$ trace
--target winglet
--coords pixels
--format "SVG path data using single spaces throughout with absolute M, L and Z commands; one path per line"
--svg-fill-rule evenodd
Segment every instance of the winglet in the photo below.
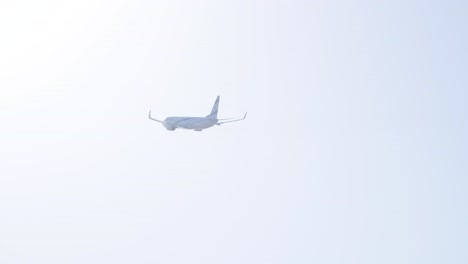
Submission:
M 246 112 L 243 117 L 244 118 L 235 119 L 221 122 L 217 122 L 216 125 L 220 125 L 226 123 L 234 122 L 239 121 L 241 121 L 245 119 L 247 115 L 247 112 Z
M 152 118 L 151 115 L 151 109 L 149 112 L 149 117 L 148 115 L 149 119 L 150 119 L 154 121 L 155 121 L 165 124 L 166 122 Z

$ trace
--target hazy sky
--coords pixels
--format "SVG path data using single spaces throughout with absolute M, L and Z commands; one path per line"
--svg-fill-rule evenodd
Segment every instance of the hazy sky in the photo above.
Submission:
M 246 0 L 228 1 L 131 1 L 115 0 L 45 1 L 1 1 L 0 11 L 0 264 L 164 263 L 236 264 L 345 263 L 367 264 L 468 263 L 468 164 L 467 159 L 468 135 L 468 4 L 464 1 L 277 1 Z M 247 120 L 198 132 L 179 130 L 171 132 L 146 117 L 150 108 L 157 119 L 175 115 L 207 116 L 217 95 L 221 95 L 219 117 L 237 117 L 248 111 Z

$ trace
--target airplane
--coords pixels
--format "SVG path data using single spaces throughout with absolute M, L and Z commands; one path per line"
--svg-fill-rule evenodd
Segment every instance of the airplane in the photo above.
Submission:
M 197 131 L 201 131 L 205 129 L 209 128 L 215 125 L 220 125 L 226 123 L 240 121 L 245 119 L 247 115 L 247 111 L 243 118 L 233 118 L 217 119 L 219 101 L 221 96 L 217 96 L 217 97 L 213 106 L 210 114 L 205 117 L 169 117 L 163 120 L 163 121 L 152 118 L 150 109 L 149 114 L 149 119 L 161 123 L 167 130 L 172 131 L 176 130 L 177 128 Z M 226 120 L 228 121 L 221 121 Z

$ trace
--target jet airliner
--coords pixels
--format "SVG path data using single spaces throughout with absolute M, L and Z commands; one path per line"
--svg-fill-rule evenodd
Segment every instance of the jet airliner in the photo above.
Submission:
M 217 119 L 219 101 L 221 96 L 217 96 L 217 97 L 213 106 L 210 114 L 205 117 L 169 117 L 163 120 L 159 120 L 152 118 L 150 109 L 149 114 L 149 119 L 161 123 L 168 130 L 173 131 L 178 128 L 192 130 L 197 131 L 201 131 L 205 129 L 209 128 L 215 125 L 220 125 L 226 123 L 240 121 L 246 118 L 247 113 L 246 112 L 243 118 L 233 118 Z

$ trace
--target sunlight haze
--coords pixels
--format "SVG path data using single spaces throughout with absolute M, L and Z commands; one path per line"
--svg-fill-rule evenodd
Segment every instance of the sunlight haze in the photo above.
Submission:
M 122 1 L 3 1 L 0 5 L 0 264 L 123 264 L 132 263 L 269 264 L 352 263 L 361 264 L 468 263 L 468 167 L 467 162 L 468 100 L 468 3 L 461 1 L 301 1 L 257 0 L 223 1 Z M 218 118 L 242 117 L 248 111 L 247 119 L 197 132 L 185 130 L 167 131 L 161 124 L 148 119 L 149 109 L 157 120 L 172 116 L 207 116 L 217 95 L 221 95 Z

